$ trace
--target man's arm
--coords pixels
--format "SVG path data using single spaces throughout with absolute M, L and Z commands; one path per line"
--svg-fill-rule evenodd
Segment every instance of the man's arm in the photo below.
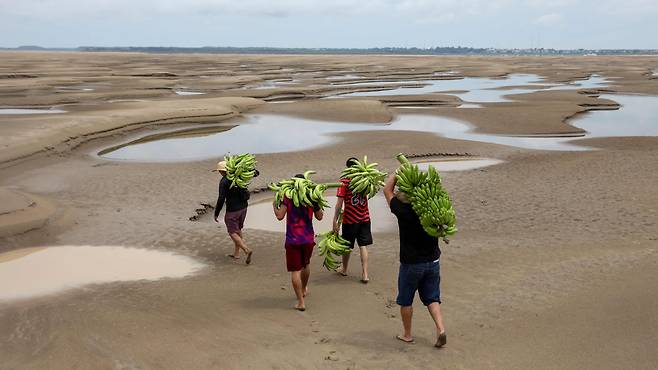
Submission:
M 339 232 L 338 218 L 342 210 L 344 202 L 344 198 L 342 197 L 337 197 L 337 199 L 333 220 L 333 231 L 337 233 Z
M 285 216 L 287 211 L 287 206 L 283 204 L 279 205 L 281 206 L 277 208 L 276 203 L 277 202 L 273 202 L 273 210 L 275 215 L 278 220 L 282 220 Z
M 396 183 L 396 175 L 394 171 L 387 179 L 384 186 L 383 191 L 388 205 L 390 206 L 391 201 L 395 196 L 394 190 Z
M 214 213 L 214 218 L 215 222 L 218 222 L 218 217 L 220 212 L 224 205 L 226 198 L 227 194 L 227 190 L 224 185 L 223 178 L 222 178 L 219 183 L 218 199 L 217 200 Z

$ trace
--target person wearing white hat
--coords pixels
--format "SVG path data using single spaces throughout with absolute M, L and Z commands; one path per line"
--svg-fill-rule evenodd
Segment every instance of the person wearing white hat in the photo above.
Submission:
M 218 220 L 219 214 L 225 203 L 226 209 L 224 220 L 228 233 L 234 244 L 234 253 L 226 256 L 239 260 L 240 249 L 246 254 L 245 264 L 250 264 L 252 259 L 253 250 L 246 245 L 242 234 L 242 230 L 247 213 L 248 201 L 250 194 L 248 190 L 237 186 L 231 187 L 231 181 L 226 178 L 226 161 L 221 161 L 217 163 L 217 168 L 212 172 L 219 172 L 222 177 L 219 183 L 218 197 L 214 213 L 214 218 L 215 222 L 219 222 Z

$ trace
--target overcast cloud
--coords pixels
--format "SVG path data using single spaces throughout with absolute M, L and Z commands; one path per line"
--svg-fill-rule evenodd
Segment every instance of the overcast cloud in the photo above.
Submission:
M 356 0 L 243 0 L 237 1 L 207 0 L 0 0 L 0 46 L 38 45 L 53 47 L 72 47 L 84 45 L 111 46 L 252 46 L 297 47 L 458 46 L 493 47 L 602 48 L 658 48 L 658 21 L 658 0 Z

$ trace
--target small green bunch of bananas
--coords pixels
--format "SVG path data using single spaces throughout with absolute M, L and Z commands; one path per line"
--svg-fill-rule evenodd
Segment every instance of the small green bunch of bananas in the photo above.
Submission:
M 350 253 L 349 242 L 343 238 L 337 233 L 332 230 L 318 235 L 321 240 L 319 241 L 318 246 L 319 255 L 323 257 L 323 266 L 329 270 L 335 271 L 337 269 L 341 266 L 341 262 L 335 259 L 334 256 L 341 256 Z
M 440 177 L 438 172 L 434 167 L 430 165 L 427 172 L 420 171 L 417 165 L 410 163 L 403 154 L 398 154 L 397 159 L 402 164 L 396 172 L 397 184 L 398 188 L 407 195 L 415 212 L 419 217 L 424 230 L 430 235 L 436 237 L 441 237 L 448 243 L 447 237 L 453 235 L 457 232 L 455 211 L 454 210 L 449 196 L 442 186 Z
M 256 163 L 255 156 L 247 153 L 248 154 L 243 154 L 230 156 L 230 155 L 224 157 L 226 164 L 226 173 L 227 179 L 231 181 L 231 188 L 235 186 L 246 189 L 256 173 L 255 167 Z
M 349 187 L 353 193 L 366 195 L 370 198 L 374 197 L 376 194 L 384 184 L 384 180 L 387 174 L 376 169 L 377 163 L 367 164 L 367 156 L 364 156 L 363 162 L 356 160 L 356 164 L 348 167 L 341 172 L 341 178 L 345 178 L 350 179 Z
M 318 246 L 319 255 L 324 257 L 323 266 L 329 270 L 334 271 L 338 269 L 342 263 L 334 259 L 333 255 L 340 256 L 348 254 L 351 252 L 348 241 L 340 236 L 337 232 L 331 230 L 316 236 L 320 239 Z M 342 211 L 338 217 L 338 225 L 342 224 Z
M 285 197 L 293 201 L 296 208 L 301 205 L 310 206 L 316 204 L 322 208 L 326 208 L 330 206 L 324 196 L 324 192 L 329 188 L 336 188 L 343 185 L 339 183 L 318 184 L 311 180 L 310 176 L 316 171 L 306 171 L 301 178 L 295 177 L 270 184 L 269 189 L 276 192 L 275 197 L 275 203 L 278 208 Z

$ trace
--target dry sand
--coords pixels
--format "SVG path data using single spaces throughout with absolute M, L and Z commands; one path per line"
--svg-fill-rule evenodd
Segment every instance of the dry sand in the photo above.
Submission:
M 210 171 L 217 159 L 183 163 L 139 163 L 106 161 L 90 154 L 166 125 L 168 129 L 219 122 L 249 112 L 284 114 L 318 119 L 376 123 L 388 122 L 400 111 L 389 106 L 398 100 L 439 105 L 421 112 L 470 121 L 481 132 L 517 134 L 576 133 L 567 119 L 590 108 L 608 108 L 615 103 L 594 98 L 598 91 L 539 92 L 520 96 L 512 103 L 484 104 L 485 109 L 457 109 L 460 100 L 448 94 L 318 101 L 314 98 L 346 88 L 329 84 L 328 76 L 356 74 L 371 79 L 410 79 L 453 70 L 464 76 L 499 76 L 509 73 L 537 73 L 552 81 L 565 81 L 597 73 L 615 80 L 606 90 L 658 94 L 658 81 L 646 74 L 658 66 L 656 57 L 543 57 L 244 56 L 45 53 L 4 53 L 0 53 L 0 107 L 59 106 L 69 114 L 0 116 L 0 180 L 1 218 L 29 207 L 51 207 L 36 230 L 0 235 L 0 252 L 44 245 L 122 245 L 168 250 L 194 257 L 211 267 L 190 278 L 152 282 L 139 281 L 97 285 L 56 295 L 0 304 L 0 369 L 107 369 L 304 368 L 357 369 L 390 368 L 503 369 L 654 369 L 658 367 L 658 224 L 658 137 L 586 139 L 577 142 L 600 150 L 581 152 L 532 151 L 491 144 L 442 138 L 418 132 L 358 132 L 338 135 L 337 143 L 302 152 L 258 155 L 262 175 L 253 182 L 254 189 L 307 168 L 316 169 L 318 180 L 335 181 L 347 155 L 368 155 L 389 171 L 395 168 L 394 154 L 463 153 L 506 161 L 501 164 L 477 170 L 443 174 L 444 182 L 455 202 L 460 231 L 442 255 L 443 310 L 449 337 L 447 348 L 433 349 L 434 335 L 429 317 L 417 301 L 414 328 L 417 344 L 409 347 L 393 338 L 402 329 L 395 303 L 398 243 L 397 234 L 376 234 L 371 253 L 371 283 L 358 284 L 358 261 L 351 265 L 349 278 L 326 272 L 314 258 L 306 313 L 297 312 L 285 267 L 282 233 L 246 230 L 247 243 L 256 251 L 251 267 L 223 257 L 233 249 L 223 227 L 204 214 L 196 223 L 188 220 L 200 202 L 215 202 L 217 179 Z M 242 88 L 275 78 L 301 79 L 301 83 L 268 89 Z M 56 92 L 58 86 L 85 86 L 95 90 Z M 176 89 L 208 93 L 195 96 L 176 96 Z M 302 101 L 282 104 L 265 103 L 280 97 Z M 118 99 L 145 101 L 111 103 Z M 254 201 L 268 196 L 254 193 Z

